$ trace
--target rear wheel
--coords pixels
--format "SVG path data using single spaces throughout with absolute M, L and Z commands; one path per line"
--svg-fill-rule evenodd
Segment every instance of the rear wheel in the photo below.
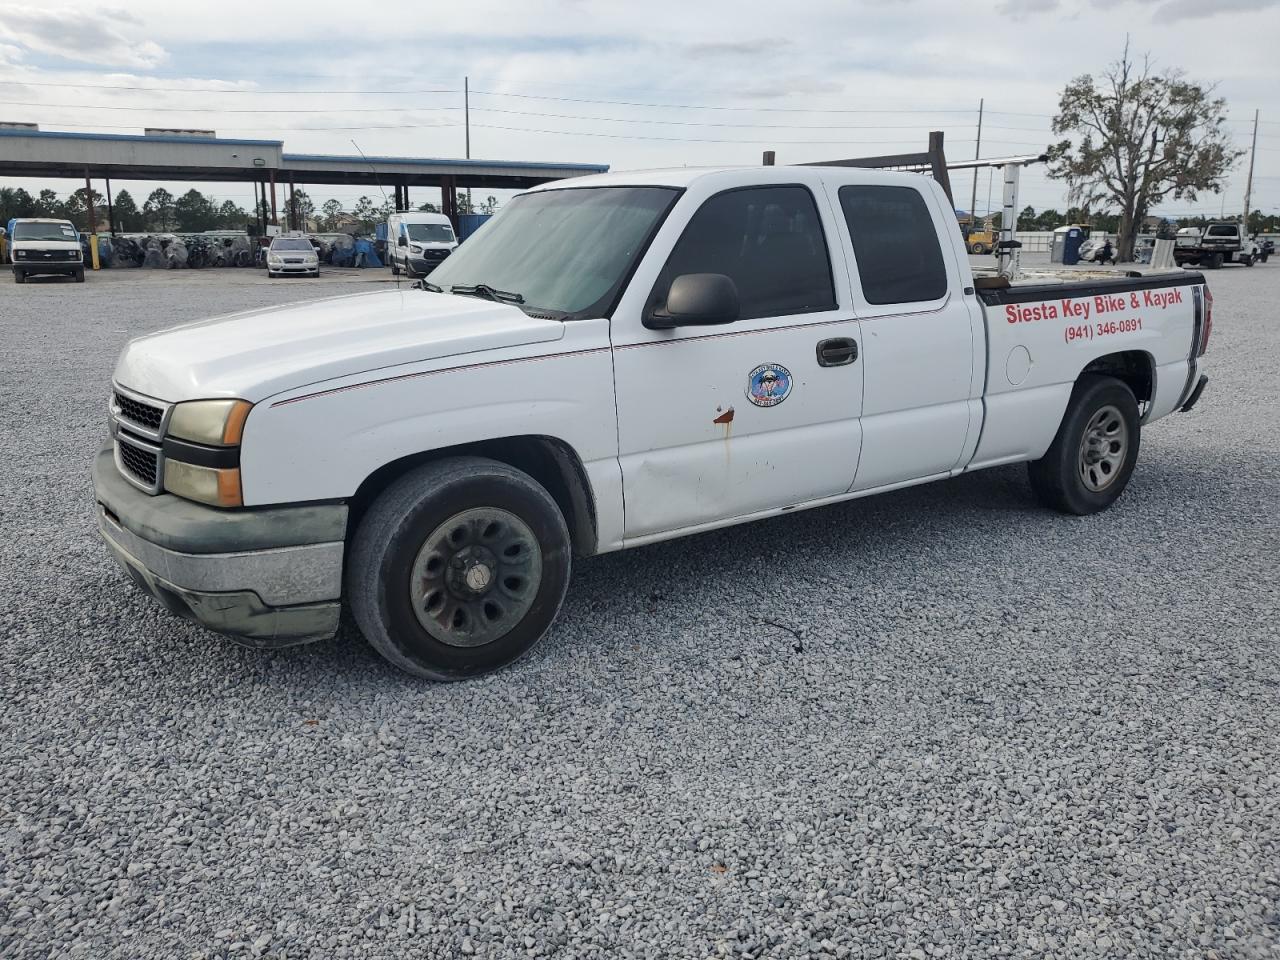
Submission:
M 984 243 L 976 242 L 971 247 L 970 252 L 974 255 L 985 255 L 988 251 L 987 247 Z
M 1085 515 L 1105 510 L 1123 493 L 1135 466 L 1140 444 L 1140 427 L 1137 401 L 1128 386 L 1112 377 L 1085 374 L 1076 384 L 1066 413 L 1053 442 L 1044 456 L 1028 465 L 1029 478 L 1035 494 L 1046 505 L 1066 513 Z
M 551 495 L 529 476 L 498 461 L 469 457 L 446 460 L 416 468 L 389 486 L 372 505 L 356 531 L 347 565 L 346 592 L 355 621 L 370 644 L 391 663 L 417 676 L 440 680 L 458 680 L 492 671 L 525 654 L 544 634 L 559 610 L 569 579 L 571 550 L 566 523 Z
M 1253 267 L 1255 258 L 1251 255 L 1242 255 L 1240 261 L 1244 266 L 1249 267 Z
M 1224 255 L 1221 253 L 1214 253 L 1208 260 L 1207 265 L 1209 269 L 1219 269 L 1223 265 L 1224 259 Z

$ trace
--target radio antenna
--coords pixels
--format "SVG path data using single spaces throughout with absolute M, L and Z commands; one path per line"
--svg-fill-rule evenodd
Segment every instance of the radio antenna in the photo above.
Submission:
M 376 168 L 364 153 L 356 141 L 352 137 L 351 141 L 361 156 L 370 167 L 375 177 L 375 183 L 378 187 L 383 197 L 385 203 L 389 202 L 384 189 L 381 184 Z
M 384 206 L 390 202 L 386 195 L 385 190 L 382 186 L 375 166 L 360 147 L 353 137 L 350 142 L 351 142 L 360 154 L 360 155 L 370 167 L 375 179 L 375 183 L 378 187 L 384 199 Z M 400 279 L 398 275 L 395 277 L 397 289 L 399 286 Z M 388 243 L 390 242 L 390 238 L 388 238 Z

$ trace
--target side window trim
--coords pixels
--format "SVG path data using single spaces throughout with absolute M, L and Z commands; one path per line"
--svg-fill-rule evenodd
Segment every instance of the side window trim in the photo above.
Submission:
M 740 317 L 734 324 L 749 323 L 774 317 L 793 316 L 806 316 L 841 310 L 840 301 L 841 286 L 837 281 L 831 247 L 832 238 L 827 235 L 827 223 L 823 216 L 822 207 L 811 185 L 800 182 L 784 182 L 780 183 L 759 183 L 730 187 L 717 191 L 703 199 L 685 224 L 657 273 L 653 286 L 645 300 L 643 309 L 646 314 L 665 301 L 658 299 L 669 264 L 689 230 L 707 205 L 726 195 L 740 192 L 795 188 L 803 190 L 809 198 L 815 220 L 815 229 L 822 242 L 822 251 L 826 259 L 826 277 L 831 295 L 829 305 L 816 309 L 797 312 L 776 314 L 770 313 L 755 317 Z M 829 212 L 837 221 L 842 220 L 839 209 Z M 824 191 L 824 198 L 831 209 L 831 201 Z M 839 230 L 838 221 L 834 226 Z

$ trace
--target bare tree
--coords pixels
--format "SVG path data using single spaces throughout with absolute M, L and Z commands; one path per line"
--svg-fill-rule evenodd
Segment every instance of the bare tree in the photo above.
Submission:
M 1120 220 L 1117 256 L 1131 261 L 1137 226 L 1154 205 L 1167 198 L 1194 200 L 1200 191 L 1221 192 L 1225 175 L 1241 152 L 1232 147 L 1225 125 L 1225 99 L 1213 97 L 1213 88 L 1195 84 L 1174 69 L 1154 74 L 1149 54 L 1138 64 L 1131 59 L 1127 38 L 1124 53 L 1097 81 L 1087 74 L 1072 80 L 1063 90 L 1053 126 L 1054 135 L 1069 136 L 1050 148 L 1050 175 L 1068 182 L 1070 203 L 1088 208 L 1100 205 L 1118 210 Z

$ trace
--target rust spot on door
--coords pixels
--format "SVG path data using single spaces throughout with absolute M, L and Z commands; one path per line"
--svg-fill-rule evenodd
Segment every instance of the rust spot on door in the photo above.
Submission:
M 716 424 L 729 424 L 733 422 L 735 410 L 732 406 L 718 416 L 714 418 L 713 423 Z

